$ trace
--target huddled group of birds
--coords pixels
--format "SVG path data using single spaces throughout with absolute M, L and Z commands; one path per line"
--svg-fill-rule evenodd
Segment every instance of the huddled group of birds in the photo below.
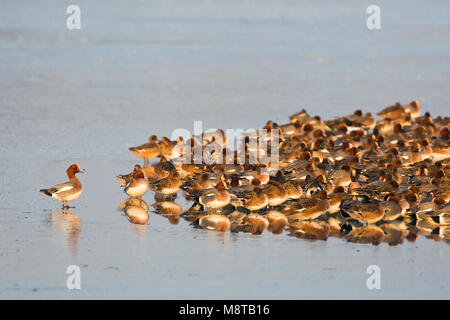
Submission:
M 123 211 L 131 223 L 146 224 L 149 220 L 149 207 L 142 197 L 151 189 L 154 193 L 153 210 L 175 224 L 183 217 L 195 227 L 222 232 L 228 231 L 260 234 L 266 230 L 278 234 L 284 231 L 298 238 L 314 240 L 325 240 L 330 236 L 344 238 L 351 242 L 394 245 L 417 240 L 418 234 L 450 244 L 450 117 L 433 117 L 427 112 L 422 116 L 417 100 L 405 105 L 398 103 L 387 107 L 376 114 L 382 119 L 376 120 L 372 114 L 357 110 L 352 114 L 329 120 L 323 120 L 318 116 L 311 116 L 304 110 L 289 117 L 289 122 L 282 125 L 269 120 L 263 128 L 267 133 L 263 139 L 257 134 L 244 134 L 240 139 L 240 147 L 235 150 L 227 149 L 225 131 L 220 129 L 186 139 L 180 138 L 173 140 L 152 135 L 147 143 L 128 149 L 137 157 L 144 159 L 143 166 L 136 164 L 130 173 L 116 176 L 129 198 L 120 204 L 118 209 Z M 74 174 L 82 170 L 76 165 L 68 170 L 70 182 L 48 189 L 41 191 L 62 201 L 69 200 L 57 195 L 75 190 L 79 182 Z M 260 154 L 270 154 L 273 150 L 266 145 L 277 145 L 278 163 L 258 161 Z M 202 155 L 205 150 L 214 150 L 208 153 L 215 161 L 202 159 L 190 162 L 185 159 L 194 159 L 196 154 Z M 193 205 L 184 209 L 175 201 L 180 193 Z

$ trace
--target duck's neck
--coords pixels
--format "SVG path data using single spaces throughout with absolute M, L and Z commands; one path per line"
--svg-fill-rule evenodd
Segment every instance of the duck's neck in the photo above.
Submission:
M 67 173 L 67 174 L 71 182 L 78 186 L 81 186 L 81 184 L 80 180 L 76 177 L 74 173 L 70 172 Z

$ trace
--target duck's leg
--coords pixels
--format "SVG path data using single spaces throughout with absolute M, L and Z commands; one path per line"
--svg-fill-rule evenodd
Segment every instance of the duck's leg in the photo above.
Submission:
M 66 201 L 62 200 L 62 209 L 65 209 L 65 202 Z

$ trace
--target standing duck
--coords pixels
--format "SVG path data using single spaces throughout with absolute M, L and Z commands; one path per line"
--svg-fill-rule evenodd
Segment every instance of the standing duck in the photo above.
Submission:
M 62 209 L 69 208 L 68 201 L 76 200 L 80 196 L 82 192 L 82 185 L 78 178 L 74 175 L 77 173 L 84 173 L 84 170 L 80 169 L 79 164 L 72 164 L 66 171 L 69 181 L 64 183 L 59 184 L 47 189 L 42 189 L 38 191 L 41 192 L 58 200 L 62 201 Z
M 144 160 L 144 165 L 147 165 L 150 159 L 157 157 L 160 153 L 161 152 L 160 148 L 158 144 L 158 139 L 156 135 L 153 135 L 149 137 L 149 142 L 138 146 L 128 148 L 136 157 L 143 158 Z
M 184 142 L 182 137 L 179 137 L 176 141 L 172 141 L 166 137 L 162 137 L 161 141 L 159 144 L 159 148 L 161 152 L 161 153 L 165 158 L 170 159 L 177 158 L 183 155 L 183 142 Z

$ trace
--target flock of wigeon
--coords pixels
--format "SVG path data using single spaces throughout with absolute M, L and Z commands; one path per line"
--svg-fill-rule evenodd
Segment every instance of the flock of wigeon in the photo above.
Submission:
M 144 159 L 144 166 L 135 165 L 133 172 L 116 177 L 129 197 L 120 204 L 118 209 L 124 211 L 131 223 L 146 224 L 149 219 L 149 207 L 142 197 L 150 188 L 155 194 L 155 202 L 152 206 L 156 213 L 166 216 L 175 225 L 182 217 L 198 227 L 210 230 L 261 234 L 265 229 L 277 234 L 287 230 L 292 235 L 303 239 L 326 240 L 329 236 L 342 237 L 352 242 L 377 244 L 384 242 L 393 245 L 403 243 L 404 239 L 415 242 L 418 233 L 436 240 L 450 241 L 450 129 L 450 117 L 433 117 L 427 112 L 422 117 L 418 102 L 414 101 L 406 105 L 397 103 L 377 113 L 382 119 L 377 121 L 371 114 L 357 110 L 352 114 L 324 122 L 319 116 L 312 117 L 304 110 L 291 116 L 287 124 L 280 125 L 270 120 L 262 129 L 279 133 L 268 137 L 277 137 L 279 161 L 276 168 L 270 164 L 249 163 L 249 136 L 242 137 L 243 149 L 231 151 L 231 161 L 228 153 L 223 152 L 224 164 L 193 164 L 183 161 L 183 149 L 176 146 L 189 144 L 192 154 L 196 148 L 202 150 L 213 144 L 225 145 L 224 141 L 218 141 L 206 133 L 185 141 L 181 138 L 175 141 L 152 135 L 147 143 L 128 149 L 137 157 Z M 68 182 L 40 191 L 63 202 L 63 207 L 68 208 L 68 202 L 81 196 L 82 186 L 75 174 L 83 171 L 75 164 L 67 168 Z M 180 191 L 193 205 L 185 211 L 174 201 Z M 244 158 L 237 152 L 245 152 Z M 150 164 L 151 158 L 158 160 Z M 225 132 L 219 129 L 222 137 Z

